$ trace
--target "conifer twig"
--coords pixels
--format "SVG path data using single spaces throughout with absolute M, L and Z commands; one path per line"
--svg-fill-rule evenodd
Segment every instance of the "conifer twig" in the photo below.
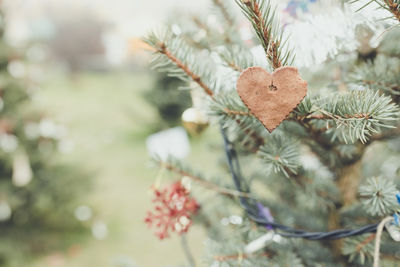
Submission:
M 233 70 L 238 72 L 240 73 L 245 69 L 243 69 L 239 66 L 234 63 L 235 62 L 229 61 L 229 62 L 224 59 L 226 58 L 223 58 L 228 66 Z
M 255 199 L 254 197 L 247 193 L 221 187 L 215 184 L 205 180 L 197 176 L 175 166 L 167 162 L 160 162 L 161 166 L 171 171 L 179 174 L 180 175 L 187 177 L 197 183 L 205 187 L 206 188 L 210 189 L 222 194 L 227 195 L 238 197 L 242 197 Z
M 166 43 L 163 43 L 159 44 L 159 52 L 163 54 L 171 60 L 177 67 L 181 69 L 195 82 L 205 91 L 205 93 L 211 97 L 213 97 L 213 91 L 204 83 L 203 82 L 199 76 L 194 73 L 182 62 L 171 53 L 167 48 L 165 44 Z
M 184 42 L 182 38 L 174 37 L 170 31 L 167 31 L 160 34 L 151 33 L 143 40 L 153 48 L 158 56 L 153 61 L 154 67 L 166 72 L 168 72 L 173 76 L 177 77 L 185 81 L 193 81 L 204 90 L 204 92 L 214 100 L 214 92 L 205 81 L 208 76 L 211 80 L 211 71 L 207 70 L 202 71 L 202 66 L 199 58 L 193 50 Z
M 312 113 L 307 115 L 288 118 L 288 120 L 292 120 L 302 122 L 307 122 L 314 119 L 319 120 L 339 120 L 360 119 L 370 119 L 371 117 L 368 113 L 350 114 L 345 114 L 340 116 L 338 115 L 332 114 L 328 112 L 323 110 L 318 110 L 322 112 L 322 114 L 318 114 Z M 247 111 L 235 110 L 227 108 L 225 108 L 222 110 L 225 114 L 230 115 L 235 115 L 249 117 L 254 117 L 254 116 L 251 112 Z
M 319 110 L 323 113 L 321 114 L 312 114 L 305 116 L 298 117 L 298 120 L 302 121 L 306 119 L 312 120 L 310 119 L 324 120 L 328 120 L 332 119 L 335 120 L 339 119 L 339 120 L 358 119 L 369 119 L 371 118 L 369 114 L 365 113 L 355 114 L 345 114 L 341 116 L 333 114 L 330 113 L 322 110 Z
M 264 0 L 235 0 L 236 2 L 242 10 L 244 14 L 249 20 L 251 22 L 256 33 L 261 42 L 268 60 L 274 69 L 278 68 L 285 65 L 291 65 L 293 61 L 293 57 L 290 50 L 282 51 L 285 45 L 287 40 L 283 40 L 283 34 L 275 18 L 275 12 L 271 6 L 270 1 Z
M 387 6 L 389 10 L 400 23 L 400 7 L 399 3 L 397 3 L 393 0 L 384 0 L 384 1 Z
M 244 70 L 250 67 L 257 65 L 257 63 L 253 55 L 249 50 L 245 48 L 244 44 L 239 44 L 241 45 L 233 45 L 229 46 L 224 49 L 221 49 L 217 50 L 217 52 L 222 60 L 223 60 L 225 66 L 238 73 L 240 73 Z
M 228 115 L 233 115 L 237 116 L 235 115 L 244 116 L 253 116 L 253 114 L 252 114 L 248 111 L 233 110 L 228 108 L 224 108 L 223 111 L 224 112 Z
M 255 29 L 262 42 L 267 58 L 271 62 L 274 69 L 281 67 L 282 63 L 278 56 L 277 51 L 279 44 L 273 40 L 271 35 L 272 31 L 271 25 L 268 25 L 268 21 L 265 20 L 260 8 L 258 1 L 252 0 L 242 0 L 242 3 L 246 6 L 248 10 L 250 15 L 250 19 L 251 19 Z
M 359 252 L 367 245 L 372 241 L 373 241 L 376 236 L 376 233 L 373 233 L 371 234 L 367 237 L 360 243 L 356 246 L 356 251 Z

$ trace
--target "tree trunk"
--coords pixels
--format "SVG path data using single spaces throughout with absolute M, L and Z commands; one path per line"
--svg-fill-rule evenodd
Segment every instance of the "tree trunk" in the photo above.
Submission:
M 344 207 L 348 206 L 354 203 L 357 197 L 358 190 L 362 175 L 361 174 L 362 161 L 359 160 L 354 163 L 346 167 L 341 171 L 340 176 L 336 182 L 341 194 L 342 198 L 342 203 Z
M 358 192 L 359 185 L 362 177 L 361 169 L 362 165 L 362 161 L 360 159 L 350 165 L 346 166 L 341 170 L 340 175 L 336 181 L 337 186 L 340 192 L 342 197 L 337 209 L 333 210 L 330 214 L 329 219 L 329 229 L 332 230 L 342 228 L 340 214 L 340 209 L 348 206 L 352 204 L 356 201 Z M 341 239 L 332 241 L 332 249 L 334 254 L 338 259 L 342 257 L 341 253 L 342 243 Z

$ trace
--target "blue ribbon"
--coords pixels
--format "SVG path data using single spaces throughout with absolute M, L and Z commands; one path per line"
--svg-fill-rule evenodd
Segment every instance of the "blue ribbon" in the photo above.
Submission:
M 394 217 L 394 221 L 397 226 L 400 226 L 400 217 L 398 213 L 395 213 L 393 217 Z
M 400 217 L 399 212 L 397 212 L 392 216 L 394 217 L 394 221 L 397 226 L 400 226 Z M 400 205 L 400 193 L 399 191 L 396 195 L 397 200 Z

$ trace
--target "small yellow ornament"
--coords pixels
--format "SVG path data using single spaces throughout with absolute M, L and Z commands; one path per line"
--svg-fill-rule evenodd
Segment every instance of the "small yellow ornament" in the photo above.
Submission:
M 200 134 L 208 127 L 209 123 L 207 116 L 200 110 L 197 108 L 192 107 L 185 110 L 182 115 L 182 119 L 183 125 L 190 135 L 198 135 Z

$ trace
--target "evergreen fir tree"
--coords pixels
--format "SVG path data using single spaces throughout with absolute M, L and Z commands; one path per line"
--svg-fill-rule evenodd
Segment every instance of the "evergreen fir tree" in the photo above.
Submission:
M 386 10 L 391 27 L 387 29 L 377 48 L 367 56 L 363 53 L 340 54 L 326 63 L 322 69 L 305 68 L 300 70 L 310 85 L 307 96 L 271 134 L 238 96 L 235 86 L 240 74 L 249 67 L 260 66 L 270 72 L 296 63 L 293 45 L 278 22 L 275 9 L 269 0 L 234 0 L 251 24 L 257 41 L 262 45 L 265 57 L 256 59 L 249 45 L 241 40 L 236 19 L 229 1 L 213 0 L 219 22 L 208 23 L 200 18 L 189 19 L 176 30 L 176 23 L 162 33 L 150 34 L 145 40 L 155 51 L 155 67 L 187 82 L 193 90 L 202 90 L 208 103 L 204 108 L 217 127 L 221 127 L 222 138 L 219 152 L 226 152 L 223 167 L 229 174 L 218 173 L 213 179 L 207 174 L 198 173 L 176 159 L 156 160 L 161 168 L 168 170 L 187 187 L 200 206 L 198 212 L 182 219 L 177 212 L 164 212 L 156 206 L 156 210 L 162 213 L 156 218 L 165 218 L 153 227 L 166 227 L 163 222 L 177 222 L 176 232 L 182 234 L 182 221 L 191 224 L 191 220 L 204 224 L 208 237 L 205 259 L 206 266 L 360 266 L 381 260 L 382 266 L 396 266 L 399 261 L 400 244 L 394 241 L 400 230 L 397 213 L 400 209 L 399 185 L 400 181 L 400 133 L 399 129 L 400 59 L 399 43 L 400 3 L 396 0 L 377 0 L 378 6 Z M 380 223 L 386 216 L 388 223 L 381 239 L 379 232 Z M 178 197 L 173 190 L 169 199 L 170 207 L 176 207 Z M 373 255 L 378 240 L 380 254 Z M 146 220 L 151 225 L 153 212 Z M 332 73 L 341 69 L 339 78 Z M 181 205 L 181 210 L 189 209 Z
M 17 79 L 10 74 L 14 60 L 23 58 L 20 52 L 9 46 L 3 39 L 4 25 L 3 16 L 0 16 L 1 25 L 0 32 L 0 237 L 0 266 L 21 266 L 24 260 L 54 250 L 61 249 L 75 241 L 84 233 L 85 226 L 74 217 L 74 210 L 82 203 L 78 200 L 88 189 L 88 177 L 76 167 L 61 165 L 53 161 L 60 141 L 59 131 L 60 127 L 53 123 L 46 115 L 32 109 L 30 102 L 32 96 L 28 89 L 27 81 Z

